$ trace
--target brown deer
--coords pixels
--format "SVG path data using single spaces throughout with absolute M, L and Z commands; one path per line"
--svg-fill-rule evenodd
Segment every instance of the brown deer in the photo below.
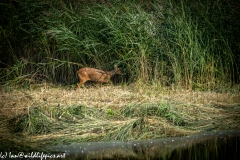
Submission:
M 78 76 L 80 81 L 78 85 L 78 88 L 80 88 L 82 84 L 83 84 L 87 81 L 90 80 L 88 81 L 93 81 L 101 83 L 110 83 L 110 78 L 116 74 L 121 74 L 121 72 L 119 68 L 115 65 L 114 66 L 114 70 L 110 71 L 105 71 L 93 68 L 87 68 L 89 67 L 79 69 L 77 72 Z

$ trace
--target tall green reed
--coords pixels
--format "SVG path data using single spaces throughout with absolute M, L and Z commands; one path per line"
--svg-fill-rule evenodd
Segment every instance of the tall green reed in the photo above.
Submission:
M 222 2 L 203 2 L 175 1 L 168 0 L 164 1 L 147 2 L 147 8 L 137 1 L 112 1 L 110 5 L 93 3 L 95 2 L 84 3 L 80 1 L 69 1 L 72 3 L 67 3 L 63 1 L 53 2 L 46 1 L 31 3 L 24 1 L 23 5 L 25 9 L 26 15 L 31 20 L 23 19 L 18 27 L 25 32 L 24 41 L 21 47 L 16 48 L 15 52 L 20 52 L 21 54 L 15 56 L 24 58 L 28 63 L 25 63 L 23 71 L 18 74 L 13 75 L 12 79 L 19 77 L 19 75 L 31 75 L 37 72 L 35 75 L 43 75 L 56 84 L 58 82 L 68 84 L 72 84 L 77 82 L 76 72 L 79 67 L 86 66 L 100 68 L 106 70 L 112 69 L 114 64 L 118 64 L 120 68 L 122 68 L 125 81 L 130 82 L 138 80 L 157 83 L 163 86 L 167 85 L 171 85 L 193 89 L 213 89 L 222 84 L 231 86 L 237 79 L 239 82 L 238 60 L 236 54 L 239 50 L 239 46 L 234 48 L 237 41 L 239 41 L 238 37 L 231 34 L 229 30 L 236 30 L 235 26 L 227 30 L 225 26 L 229 19 L 229 13 L 231 14 L 233 20 L 237 15 L 235 12 L 228 12 L 230 10 L 235 11 L 226 1 Z M 10 68 L 14 70 L 14 64 L 24 61 L 17 59 Z M 11 78 L 4 76 L 5 80 L 10 80 Z

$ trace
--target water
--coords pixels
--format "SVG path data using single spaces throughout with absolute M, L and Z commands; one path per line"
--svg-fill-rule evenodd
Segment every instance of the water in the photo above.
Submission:
M 177 160 L 217 160 L 221 159 L 226 160 L 240 160 L 240 131 L 219 131 L 217 132 L 205 133 L 197 135 L 182 137 L 178 137 L 159 139 L 146 140 L 142 141 L 118 142 L 100 142 L 78 143 L 68 145 L 54 146 L 46 147 L 53 152 L 60 153 L 65 153 L 66 155 L 65 159 L 159 159 L 166 160 L 170 159 Z

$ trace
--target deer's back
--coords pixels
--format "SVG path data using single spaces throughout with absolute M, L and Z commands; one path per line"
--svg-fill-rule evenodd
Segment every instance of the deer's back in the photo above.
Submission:
M 106 81 L 109 77 L 108 72 L 103 71 L 98 69 L 86 67 L 85 68 L 81 68 L 78 72 L 78 76 L 82 79 L 84 79 L 94 81 L 98 81 L 102 82 Z

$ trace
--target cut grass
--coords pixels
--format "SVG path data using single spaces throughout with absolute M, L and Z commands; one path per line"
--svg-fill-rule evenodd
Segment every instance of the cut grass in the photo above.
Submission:
M 39 146 L 59 144 L 66 144 L 74 142 L 97 141 L 110 141 L 115 140 L 123 141 L 170 137 L 188 135 L 211 130 L 232 129 L 240 129 L 240 96 L 237 90 L 230 93 L 219 93 L 203 91 L 173 90 L 162 88 L 152 85 L 141 85 L 141 87 L 135 84 L 118 86 L 107 86 L 96 87 L 90 86 L 75 90 L 70 87 L 59 87 L 46 85 L 33 86 L 34 89 L 30 90 L 11 88 L 7 90 L 2 89 L 0 97 L 1 107 L 0 113 L 1 121 L 1 134 L 0 136 L 2 140 L 15 139 L 16 143 L 23 140 L 29 146 Z

